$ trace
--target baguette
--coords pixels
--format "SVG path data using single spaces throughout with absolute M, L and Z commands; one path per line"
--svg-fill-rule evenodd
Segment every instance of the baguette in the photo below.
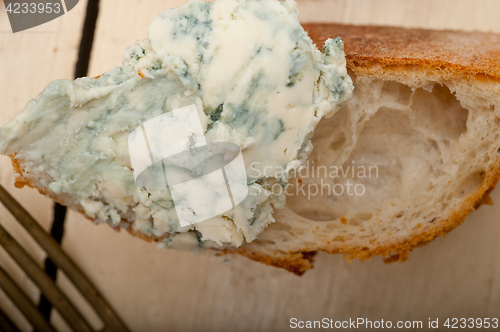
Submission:
M 276 222 L 268 227 L 256 240 L 237 249 L 239 254 L 261 262 L 283 268 L 300 275 L 313 266 L 313 256 L 318 251 L 343 254 L 346 259 L 368 259 L 373 256 L 382 256 L 386 262 L 405 261 L 413 248 L 426 244 L 438 236 L 443 236 L 462 223 L 469 213 L 484 203 L 492 204 L 488 195 L 495 187 L 500 175 L 500 35 L 491 33 L 439 31 L 385 27 L 326 24 L 303 24 L 305 29 L 319 48 L 328 37 L 340 36 L 344 42 L 348 70 L 355 86 L 353 97 L 334 117 L 320 121 L 312 141 L 314 149 L 309 158 L 311 168 L 323 165 L 347 166 L 351 165 L 378 166 L 378 178 L 353 178 L 366 186 L 366 194 L 360 195 L 331 197 L 320 195 L 308 199 L 303 196 L 288 196 L 285 209 L 274 211 Z M 318 184 L 319 179 L 306 178 L 303 183 Z
M 284 209 L 275 209 L 273 215 L 276 221 L 269 226 L 253 241 L 237 247 L 226 246 L 215 250 L 219 254 L 238 254 L 263 263 L 286 269 L 299 275 L 312 268 L 315 252 L 340 253 L 347 259 L 368 259 L 373 256 L 383 256 L 386 262 L 405 261 L 413 248 L 427 243 L 438 236 L 444 236 L 463 221 L 469 213 L 484 203 L 490 203 L 488 196 L 500 178 L 500 35 L 493 34 L 328 24 L 303 24 L 306 30 L 317 45 L 321 47 L 327 38 L 340 36 L 344 42 L 348 70 L 355 86 L 353 98 L 331 118 L 321 120 L 312 139 L 314 148 L 307 162 L 308 171 L 322 167 L 376 167 L 377 174 L 366 177 L 348 172 L 343 176 L 302 176 L 300 171 L 289 181 L 296 186 L 345 185 L 348 180 L 365 188 L 363 195 L 333 194 L 312 196 L 310 192 L 288 195 Z M 41 186 L 24 171 L 24 162 L 12 154 L 12 162 L 17 173 L 16 184 L 35 187 L 45 194 L 51 195 L 50 191 Z M 120 223 L 130 232 L 147 240 L 163 241 L 165 237 L 147 236 L 127 226 L 127 219 Z M 84 212 L 70 196 L 57 195 L 56 200 Z
M 273 1 L 222 0 L 209 3 L 194 1 L 180 7 L 168 9 L 157 15 L 148 29 L 148 38 L 127 48 L 123 56 L 123 65 L 94 78 L 84 77 L 72 81 L 60 80 L 52 82 L 15 117 L 0 129 L 0 153 L 11 156 L 19 174 L 16 180 L 19 186 L 26 184 L 38 188 L 45 194 L 99 222 L 126 228 L 134 233 L 162 240 L 162 245 L 170 247 L 223 248 L 253 241 L 268 224 L 273 222 L 272 209 L 283 205 L 286 198 L 263 188 L 266 184 L 285 185 L 292 170 L 303 164 L 312 149 L 310 139 L 321 118 L 332 116 L 352 94 L 352 82 L 347 73 L 342 41 L 338 39 L 329 40 L 322 51 L 317 49 L 300 24 L 295 1 Z M 270 174 L 273 168 L 281 169 L 280 175 Z

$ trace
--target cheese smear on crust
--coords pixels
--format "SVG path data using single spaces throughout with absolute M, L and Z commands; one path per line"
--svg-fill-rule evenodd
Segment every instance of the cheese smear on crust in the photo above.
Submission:
M 320 53 L 299 23 L 295 1 L 257 0 L 218 0 L 213 3 L 193 1 L 182 7 L 166 10 L 157 16 L 148 30 L 148 39 L 138 42 L 126 50 L 122 67 L 117 67 L 96 78 L 81 78 L 74 81 L 60 80 L 51 83 L 12 120 L 0 129 L 0 152 L 7 155 L 14 153 L 25 164 L 24 176 L 53 196 L 63 198 L 69 206 L 82 210 L 90 217 L 113 226 L 132 227 L 134 231 L 153 237 L 164 237 L 164 246 L 194 245 L 209 247 L 240 246 L 244 241 L 251 242 L 268 225 L 273 222 L 272 211 L 284 204 L 284 195 L 273 193 L 265 186 L 270 182 L 285 185 L 290 173 L 304 162 L 312 148 L 310 139 L 320 119 L 334 114 L 352 94 L 353 85 L 347 73 L 342 41 L 338 38 L 328 40 Z M 245 165 L 249 193 L 242 203 L 222 214 L 196 224 L 180 227 L 171 194 L 168 190 L 149 190 L 136 184 L 128 148 L 128 135 L 145 122 L 166 113 L 195 104 L 206 141 L 234 143 L 240 147 Z

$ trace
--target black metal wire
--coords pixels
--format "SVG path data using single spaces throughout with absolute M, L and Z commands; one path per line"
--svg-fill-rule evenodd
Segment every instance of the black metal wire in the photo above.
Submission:
M 96 24 L 99 11 L 99 0 L 88 0 L 85 19 L 83 29 L 79 50 L 78 59 L 75 68 L 75 72 L 74 74 L 75 78 L 82 77 L 87 75 L 93 43 Z
M 72 283 L 80 292 L 89 303 L 104 322 L 107 331 L 129 331 L 120 318 L 83 272 L 70 258 L 61 248 L 56 242 L 22 206 L 0 185 L 0 201 L 7 209 L 19 222 L 54 262 L 65 274 Z M 21 290 L 17 290 L 15 284 L 6 273 L 0 273 L 0 286 L 4 291 L 33 324 L 36 322 L 40 327 L 48 327 L 45 323 L 46 319 L 41 314 L 35 306 L 33 306 Z M 29 273 L 29 266 L 20 263 L 20 267 L 31 277 L 36 275 L 33 273 Z M 11 255 L 14 253 L 12 245 L 6 248 Z M 64 318 L 64 312 L 60 311 L 61 314 Z M 15 261 L 19 259 L 16 254 Z M 60 300 L 56 298 L 54 303 Z M 0 272 L 4 271 L 0 267 Z M 35 282 L 37 285 L 42 283 Z
M 9 318 L 3 311 L 0 307 L 0 331 L 5 332 L 19 332 L 19 330 L 17 328 Z
M 59 204 L 55 202 L 54 209 L 54 216 L 53 222 L 51 228 L 51 236 L 55 239 L 58 244 L 61 244 L 62 239 L 64 231 L 64 225 L 66 213 L 66 207 Z M 52 305 L 48 300 L 45 295 L 41 294 L 40 299 L 38 306 L 38 309 L 46 319 L 50 320 Z M 45 272 L 51 279 L 55 281 L 57 277 L 57 267 L 51 259 L 48 256 L 45 260 Z
M 99 9 L 99 0 L 88 0 L 83 28 L 80 43 L 77 63 L 75 64 L 74 78 L 82 77 L 87 75 L 93 43 L 95 30 Z M 64 232 L 64 226 L 66 214 L 66 207 L 55 202 L 54 209 L 54 216 L 51 228 L 51 235 L 60 245 L 62 240 Z M 45 318 L 50 319 L 52 308 L 51 304 L 44 295 L 41 295 L 38 308 Z M 50 258 L 45 259 L 45 273 L 47 273 L 51 279 L 55 281 L 57 278 L 57 266 L 52 262 Z

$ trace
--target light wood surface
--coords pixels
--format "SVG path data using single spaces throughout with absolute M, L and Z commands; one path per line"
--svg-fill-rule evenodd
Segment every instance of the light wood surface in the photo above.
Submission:
M 500 32 L 500 26 L 499 13 L 500 5 L 497 0 L 483 0 L 479 2 L 466 0 L 343 0 L 298 0 L 298 6 L 300 13 L 299 19 L 303 22 L 333 22 L 355 24 L 370 24 L 442 29 L 474 30 Z M 102 0 L 100 8 L 96 37 L 88 75 L 93 76 L 99 75 L 113 67 L 121 64 L 121 57 L 125 48 L 131 45 L 137 40 L 141 40 L 147 37 L 147 28 L 157 14 L 163 10 L 185 4 L 188 0 L 130 0 L 125 3 L 120 0 Z
M 314 268 L 301 277 L 242 258 L 235 258 L 228 262 L 208 254 L 193 255 L 189 253 L 155 249 L 155 244 L 145 242 L 124 232 L 117 232 L 105 225 L 96 226 L 74 211 L 69 213 L 62 246 L 88 274 L 130 328 L 135 331 L 288 331 L 291 317 L 303 320 L 316 320 L 326 317 L 338 320 L 361 317 L 373 320 L 421 320 L 469 317 L 500 317 L 500 203 L 494 206 L 485 206 L 471 215 L 464 224 L 445 237 L 413 251 L 407 263 L 386 265 L 378 257 L 369 262 L 353 262 L 350 266 L 339 256 L 318 253 Z M 500 32 L 500 2 L 490 0 L 474 1 L 430 0 L 419 1 L 375 0 L 299 0 L 302 21 L 342 22 L 361 24 L 383 24 L 415 27 L 491 31 Z M 0 96 L 4 97 L 0 125 L 17 112 L 29 98 L 34 97 L 51 79 L 71 77 L 74 58 L 74 41 L 79 33 L 74 27 L 81 23 L 75 13 L 72 19 L 67 15 L 52 23 L 52 29 L 59 31 L 59 37 L 39 45 L 36 38 L 30 43 L 29 36 L 0 35 L 0 60 L 3 65 L 0 80 Z M 89 72 L 90 76 L 98 75 L 120 64 L 124 48 L 146 37 L 146 28 L 161 10 L 183 4 L 188 1 L 176 0 L 101 0 L 100 10 Z M 12 175 L 7 158 L 0 158 L 1 180 L 45 226 L 50 218 L 50 202 L 27 189 L 20 190 L 12 189 Z M 62 276 L 57 282 L 72 296 L 76 293 Z M 49 43 L 57 43 L 58 53 L 46 54 Z M 500 190 L 492 194 L 493 201 L 500 202 Z M 6 45 L 14 43 L 19 47 L 14 50 L 6 49 Z M 9 218 L 0 213 L 0 222 L 7 223 Z M 53 63 L 54 69 L 47 70 L 47 62 Z M 98 327 L 98 320 L 95 316 L 90 320 Z M 6 19 L 0 13 L 0 27 Z M 78 305 L 85 306 L 82 300 L 77 300 Z M 84 7 L 80 0 L 78 11 Z M 6 44 L 4 37 L 12 38 Z
M 10 27 L 4 5 L 0 3 L 0 99 L 2 103 L 0 110 L 0 126 L 4 124 L 20 111 L 30 99 L 35 97 L 50 82 L 56 79 L 72 79 L 78 51 L 86 4 L 85 0 L 71 11 L 59 18 L 40 26 L 21 32 L 13 34 Z M 0 161 L 0 182 L 39 222 L 47 230 L 51 229 L 53 201 L 41 195 L 36 190 L 25 187 L 21 190 L 14 187 L 14 177 L 10 158 L 2 157 Z M 42 266 L 46 255 L 40 248 L 0 203 L 0 222 L 32 256 Z M 40 293 L 35 285 L 26 277 L 24 273 L 5 252 L 0 246 L 0 264 L 20 285 L 37 304 Z M 0 289 L 0 307 L 19 325 L 22 330 L 31 330 L 30 325 L 14 307 L 4 293 Z

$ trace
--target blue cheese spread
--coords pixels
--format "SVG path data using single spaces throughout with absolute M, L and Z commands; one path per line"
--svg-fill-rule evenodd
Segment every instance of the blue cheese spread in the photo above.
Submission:
M 264 189 L 265 183 L 270 180 L 284 185 L 292 172 L 304 162 L 312 148 L 310 139 L 320 119 L 334 114 L 351 95 L 353 87 L 346 70 L 342 41 L 338 38 L 327 40 L 322 52 L 317 49 L 299 23 L 295 1 L 257 0 L 218 0 L 213 3 L 193 1 L 182 7 L 166 10 L 157 16 L 148 30 L 148 39 L 136 43 L 125 52 L 123 66 L 115 68 L 97 78 L 81 78 L 74 81 L 61 80 L 50 83 L 36 99 L 30 101 L 22 112 L 0 129 L 0 151 L 4 154 L 17 153 L 16 157 L 23 162 L 26 174 L 36 187 L 43 188 L 52 196 L 64 199 L 66 204 L 84 211 L 91 218 L 117 226 L 132 227 L 134 231 L 150 236 L 166 238 L 164 245 L 182 247 L 192 244 L 210 247 L 239 246 L 245 241 L 250 242 L 268 225 L 273 222 L 272 211 L 282 205 L 285 198 Z M 228 142 L 240 147 L 246 169 L 248 194 L 242 202 L 225 213 L 193 225 L 180 226 L 169 190 L 151 190 L 137 185 L 130 159 L 128 141 L 130 133 L 147 121 L 164 114 L 191 105 L 196 106 L 205 140 L 212 142 Z

